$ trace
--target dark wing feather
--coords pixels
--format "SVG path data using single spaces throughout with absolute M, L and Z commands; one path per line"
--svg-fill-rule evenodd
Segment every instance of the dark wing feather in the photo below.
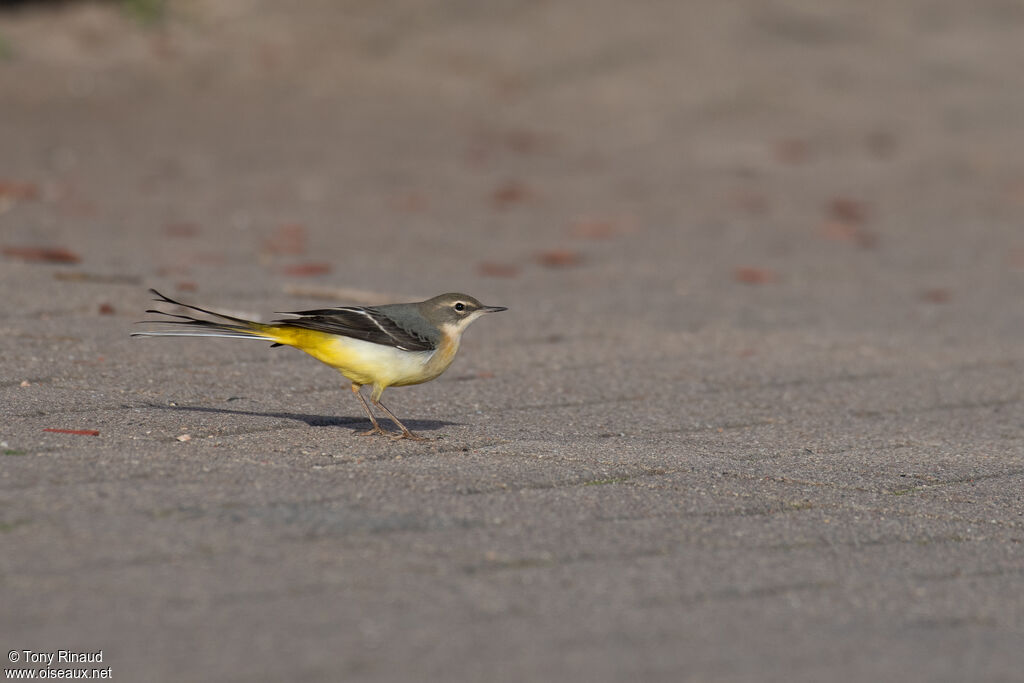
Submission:
M 428 351 L 436 349 L 436 345 L 423 336 L 400 326 L 391 318 L 374 307 L 340 307 L 329 309 L 320 309 L 292 313 L 300 317 L 273 321 L 284 325 L 334 334 L 411 351 Z

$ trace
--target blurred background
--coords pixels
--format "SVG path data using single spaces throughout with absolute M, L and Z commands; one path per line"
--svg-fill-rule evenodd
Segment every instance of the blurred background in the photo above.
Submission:
M 604 287 L 625 276 L 646 298 L 629 315 L 658 310 L 651 323 L 694 330 L 717 321 L 771 326 L 801 324 L 851 329 L 879 323 L 956 335 L 1019 333 L 1024 241 L 1017 230 L 1024 211 L 1024 94 L 1016 85 L 1024 63 L 1024 4 L 1007 0 L 863 2 L 784 0 L 733 2 L 436 1 L 432 2 L 129 0 L 122 2 L 16 2 L 0 5 L 0 180 L 0 235 L 8 267 L 40 256 L 24 249 L 65 248 L 92 270 L 184 290 L 219 289 L 226 299 L 279 293 L 374 300 L 459 289 L 543 309 L 552 287 Z M 579 315 L 615 315 L 623 303 L 612 294 L 577 298 Z

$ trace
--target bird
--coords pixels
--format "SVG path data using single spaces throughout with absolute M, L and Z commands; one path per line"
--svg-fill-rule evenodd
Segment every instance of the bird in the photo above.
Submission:
M 379 400 L 387 387 L 420 384 L 437 378 L 451 365 L 460 346 L 462 334 L 470 324 L 485 314 L 509 310 L 505 307 L 484 305 L 472 296 L 460 293 L 446 293 L 418 302 L 368 306 L 347 306 L 282 313 L 293 317 L 264 323 L 248 320 L 177 301 L 151 288 L 156 301 L 177 306 L 209 316 L 212 320 L 192 315 L 149 309 L 145 312 L 165 316 L 159 319 L 139 321 L 144 324 L 167 324 L 169 328 L 132 332 L 133 337 L 211 337 L 253 339 L 271 342 L 272 347 L 291 346 L 336 369 L 351 383 L 351 389 L 373 426 L 363 435 L 384 435 L 393 434 L 382 429 L 361 391 L 363 386 L 371 385 L 370 402 L 387 416 L 401 432 L 393 437 L 422 441 L 429 440 L 412 432 Z

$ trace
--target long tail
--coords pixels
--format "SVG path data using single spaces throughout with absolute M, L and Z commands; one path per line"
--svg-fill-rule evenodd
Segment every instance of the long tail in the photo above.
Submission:
M 227 322 L 221 322 L 203 319 L 181 314 L 174 314 L 150 308 L 145 312 L 165 316 L 171 319 L 144 320 L 139 323 L 177 326 L 171 329 L 134 332 L 130 336 L 165 336 L 210 337 L 254 339 L 274 342 L 278 346 L 276 338 L 271 336 L 274 325 L 267 325 L 208 310 L 171 299 L 154 289 L 148 290 L 158 298 L 153 300 L 179 306 L 202 313 Z

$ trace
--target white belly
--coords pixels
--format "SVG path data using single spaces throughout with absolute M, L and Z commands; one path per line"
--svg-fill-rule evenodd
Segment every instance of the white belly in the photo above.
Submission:
M 383 345 L 345 337 L 336 337 L 325 349 L 314 355 L 320 360 L 336 368 L 349 380 L 358 384 L 375 384 L 389 386 L 420 383 L 436 377 L 438 373 L 431 373 L 430 362 L 436 351 L 406 351 Z

